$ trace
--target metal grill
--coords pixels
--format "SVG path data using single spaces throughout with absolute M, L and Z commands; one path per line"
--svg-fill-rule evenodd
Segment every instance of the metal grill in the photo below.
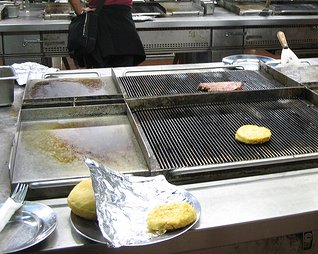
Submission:
M 317 108 L 298 98 L 281 98 L 283 99 L 248 102 L 222 102 L 210 104 L 196 104 L 171 107 L 146 109 L 134 111 L 133 115 L 139 123 L 159 165 L 160 169 L 174 169 L 199 166 L 275 158 L 281 159 L 285 157 L 316 153 L 318 152 L 318 113 Z M 244 124 L 254 124 L 268 127 L 272 132 L 272 137 L 269 142 L 259 145 L 247 145 L 237 142 L 234 137 L 237 129 Z
M 230 70 L 232 71 L 227 71 L 196 73 L 182 73 L 170 74 L 150 75 L 132 76 L 118 77 L 124 89 L 124 93 L 128 98 L 147 97 L 180 94 L 186 94 L 197 93 L 197 87 L 199 83 L 204 82 L 238 81 L 243 82 L 243 90 L 258 90 L 282 87 L 284 86 L 277 81 L 269 78 L 264 75 L 259 71 L 245 70 Z

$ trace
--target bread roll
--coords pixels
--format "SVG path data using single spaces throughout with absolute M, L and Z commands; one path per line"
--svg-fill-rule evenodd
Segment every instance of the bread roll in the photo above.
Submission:
M 73 213 L 83 218 L 90 220 L 96 220 L 97 217 L 96 212 L 96 205 L 92 183 L 91 179 L 86 179 L 77 184 L 72 190 L 69 195 L 67 199 L 68 205 L 71 209 Z

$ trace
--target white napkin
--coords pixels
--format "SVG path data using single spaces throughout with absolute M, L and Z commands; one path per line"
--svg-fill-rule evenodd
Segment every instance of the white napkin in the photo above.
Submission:
M 5 202 L 0 209 L 0 232 L 1 232 L 14 213 L 22 206 L 22 203 L 16 203 L 12 198 L 8 198 Z
M 18 77 L 17 80 L 18 85 L 22 85 L 21 86 L 26 84 L 28 80 L 37 79 L 41 79 L 45 73 L 50 72 L 55 72 L 59 70 L 60 69 L 55 68 L 51 68 L 34 62 L 26 62 L 24 63 L 15 63 L 11 66 L 14 70 Z

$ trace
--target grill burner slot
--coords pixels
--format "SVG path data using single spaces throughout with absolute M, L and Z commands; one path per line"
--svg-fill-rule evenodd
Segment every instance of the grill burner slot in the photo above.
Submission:
M 302 98 L 294 97 L 275 98 L 267 97 L 272 99 L 264 99 L 250 102 L 236 101 L 217 102 L 204 104 L 191 104 L 179 106 L 156 107 L 145 109 L 132 110 L 133 116 L 144 134 L 161 170 L 176 169 L 199 166 L 214 165 L 228 163 L 245 162 L 256 160 L 266 160 L 275 158 L 281 162 L 291 157 L 297 160 L 297 156 L 312 154 L 317 157 L 318 148 L 317 144 L 318 134 L 318 108 Z M 246 145 L 235 141 L 234 136 L 237 129 L 243 124 L 254 124 L 268 127 L 272 132 L 272 139 L 267 143 L 260 145 Z
M 132 76 L 118 77 L 124 89 L 124 96 L 130 98 L 156 96 L 198 93 L 197 88 L 198 84 L 202 82 L 240 81 L 243 82 L 243 90 L 258 90 L 275 88 L 280 87 L 285 87 L 282 84 L 272 79 L 265 76 L 260 71 L 244 70 L 234 70 L 230 71 L 205 72 L 201 73 L 182 73 L 172 74 L 150 75 Z

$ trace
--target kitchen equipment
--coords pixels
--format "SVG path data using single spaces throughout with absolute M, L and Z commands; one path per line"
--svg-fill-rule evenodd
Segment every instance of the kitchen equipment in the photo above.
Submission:
M 271 0 L 266 0 L 265 7 L 259 14 L 261 16 L 268 16 L 272 13 L 270 9 L 269 9 L 271 2 Z
M 284 68 L 284 66 L 299 65 L 301 63 L 299 59 L 295 54 L 289 47 L 284 32 L 280 31 L 277 34 L 277 36 L 282 47 L 281 58 L 281 63 Z
M 166 10 L 157 2 L 135 2 L 134 0 L 132 7 L 132 12 L 134 15 L 143 16 L 163 16 L 166 14 Z
M 5 18 L 7 14 L 7 9 L 3 3 L 1 6 L 0 4 L 0 20 L 1 20 Z
M 1 66 L 0 69 L 0 106 L 7 106 L 12 104 L 14 100 L 14 89 L 15 81 L 17 77 L 14 70 L 11 66 Z
M 282 67 L 279 61 L 274 61 L 265 65 L 261 65 L 261 69 L 262 69 L 276 79 L 288 86 L 292 84 L 300 84 L 308 88 L 318 88 L 318 65 L 312 65 L 305 61 L 301 61 L 301 65 L 298 65 L 286 67 Z
M 318 5 L 312 1 L 308 0 L 300 1 L 289 1 L 271 0 L 267 8 L 268 1 L 264 5 L 264 0 L 219 0 L 218 4 L 228 10 L 239 15 L 269 15 L 267 14 L 276 15 L 317 15 L 318 11 Z M 265 12 L 262 11 L 265 10 Z
M 213 63 L 197 65 L 129 68 L 112 68 L 112 78 L 122 95 L 122 101 L 114 103 L 106 98 L 100 101 L 93 97 L 75 98 L 64 105 L 64 98 L 43 98 L 35 105 L 30 104 L 22 106 L 10 162 L 10 175 L 13 183 L 28 182 L 31 190 L 28 195 L 33 198 L 66 196 L 74 185 L 89 174 L 83 163 L 83 158 L 91 158 L 122 173 L 143 176 L 165 174 L 169 182 L 174 183 L 213 180 L 258 174 L 281 172 L 305 165 L 307 160 L 313 164 L 318 157 L 318 151 L 313 136 L 318 135 L 312 126 L 318 126 L 315 108 L 316 95 L 311 93 L 299 85 L 294 84 L 295 88 L 288 87 L 275 80 L 272 76 L 259 70 L 255 71 Z M 234 140 L 235 130 L 247 122 L 251 124 L 268 125 L 273 132 L 280 134 L 262 146 L 245 147 Z M 196 90 L 199 82 L 218 82 L 220 81 L 243 81 L 243 90 L 225 93 L 206 93 Z M 293 130 L 292 135 L 285 132 L 287 122 L 288 128 Z M 298 119 L 296 124 L 291 119 L 291 115 Z M 298 122 L 306 123 L 312 124 L 299 126 Z
M 213 15 L 214 13 L 215 8 L 215 4 L 213 0 L 201 0 L 200 3 L 201 1 L 201 5 L 204 9 L 204 15 Z
M 26 195 L 28 189 L 28 185 L 26 184 L 18 184 L 12 194 L 5 202 L 0 209 L 0 232 L 1 232 L 8 222 L 12 216 L 22 205 Z
M 10 18 L 15 18 L 19 17 L 19 14 L 20 8 L 19 4 L 5 4 L 5 8 L 7 9 L 7 17 Z
M 166 16 L 203 16 L 204 14 L 204 7 L 194 2 L 184 2 L 180 1 L 176 2 L 164 1 L 165 2 L 160 2 L 161 6 L 163 6 L 165 8 L 166 12 Z
M 245 70 L 258 70 L 260 66 L 260 62 L 264 62 L 263 63 L 274 61 L 274 59 L 273 58 L 259 55 L 245 54 L 240 54 L 238 55 L 233 55 L 225 57 L 222 60 L 223 63 L 227 65 L 236 65 L 243 66 Z
M 72 74 L 67 71 L 61 71 L 52 73 L 48 73 L 44 75 L 43 79 L 32 79 L 27 82 L 23 99 L 24 106 L 28 106 L 38 104 L 43 104 L 44 101 L 51 105 L 55 103 L 60 106 L 64 104 L 68 105 L 73 104 L 76 99 L 78 103 L 93 99 L 96 102 L 100 102 L 105 100 L 110 101 L 123 101 L 121 93 L 115 85 L 111 78 L 107 77 L 101 77 L 97 72 L 84 70 Z
M 239 66 L 225 66 L 214 69 L 213 68 L 205 69 L 204 68 L 197 72 L 189 71 L 185 73 L 184 72 L 164 73 L 148 75 L 131 72 L 131 75 L 135 74 L 136 76 L 118 76 L 118 82 L 120 87 L 125 98 L 148 97 L 166 96 L 180 94 L 192 94 L 203 93 L 197 90 L 199 83 L 210 82 L 239 81 L 243 83 L 243 91 L 268 89 L 285 87 L 284 85 L 256 70 L 242 70 L 242 66 L 238 65 Z M 238 67 L 239 69 L 234 69 Z
M 43 15 L 44 19 L 52 19 L 56 20 L 61 19 L 70 19 L 75 16 L 76 16 L 74 11 L 69 3 L 47 3 L 47 4 L 43 12 Z

